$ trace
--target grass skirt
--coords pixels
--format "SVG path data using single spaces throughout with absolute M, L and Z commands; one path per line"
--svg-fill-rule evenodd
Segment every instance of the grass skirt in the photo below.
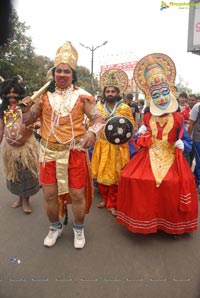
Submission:
M 6 182 L 8 190 L 12 193 L 21 196 L 30 196 L 36 194 L 40 188 L 38 178 L 38 168 L 39 164 L 38 147 L 38 143 L 33 135 L 26 141 L 26 142 L 23 146 L 19 147 L 15 147 L 11 146 L 6 142 L 4 143 L 3 150 L 3 172 L 6 178 Z

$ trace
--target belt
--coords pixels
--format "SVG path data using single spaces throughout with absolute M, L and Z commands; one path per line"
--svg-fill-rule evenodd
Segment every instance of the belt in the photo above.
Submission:
M 54 151 L 63 151 L 67 149 L 69 149 L 70 145 L 69 143 L 67 144 L 56 143 L 48 142 L 42 139 L 40 140 L 42 141 L 40 141 L 42 145 L 46 147 L 48 149 Z

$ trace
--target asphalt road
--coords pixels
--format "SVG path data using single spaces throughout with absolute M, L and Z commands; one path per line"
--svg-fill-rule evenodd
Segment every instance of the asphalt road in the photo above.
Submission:
M 1 220 L 0 229 L 0 298 L 56 298 L 150 298 L 200 298 L 200 231 L 182 237 L 178 240 L 174 240 L 171 236 L 161 232 L 153 235 L 143 235 L 133 234 L 117 223 L 112 215 L 106 209 L 99 209 L 95 206 L 99 199 L 99 194 L 95 191 L 93 205 L 90 213 L 85 219 L 86 247 L 80 251 L 73 248 L 73 216 L 69 207 L 69 223 L 65 228 L 62 236 L 54 247 L 50 248 L 43 247 L 43 240 L 48 231 L 48 221 L 43 206 L 43 199 L 42 190 L 31 199 L 32 214 L 28 215 L 24 214 L 21 208 L 15 209 L 9 207 L 16 198 L 7 191 L 4 177 L 0 173 L 0 216 Z

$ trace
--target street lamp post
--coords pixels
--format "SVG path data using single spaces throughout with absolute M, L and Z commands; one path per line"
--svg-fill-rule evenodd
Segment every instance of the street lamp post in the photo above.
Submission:
M 107 44 L 108 42 L 109 41 L 105 41 L 105 42 L 100 45 L 99 45 L 95 47 L 92 45 L 92 47 L 85 46 L 85 45 L 81 43 L 79 44 L 85 48 L 90 50 L 92 54 L 91 59 L 91 82 L 92 90 L 94 90 L 94 87 L 93 74 L 94 58 L 94 51 L 98 48 L 102 47 L 102 46 Z

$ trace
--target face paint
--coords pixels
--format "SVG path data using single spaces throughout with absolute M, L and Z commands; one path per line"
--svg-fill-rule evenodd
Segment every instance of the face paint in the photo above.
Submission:
M 170 104 L 171 100 L 171 98 L 170 91 L 168 87 L 165 86 L 160 88 L 159 87 L 154 89 L 151 94 L 153 101 L 157 108 L 164 110 L 168 108 Z
M 55 73 L 55 80 L 56 84 L 58 87 L 63 89 L 66 88 L 71 85 L 73 78 L 72 70 L 71 69 L 68 64 L 61 64 L 56 68 Z

